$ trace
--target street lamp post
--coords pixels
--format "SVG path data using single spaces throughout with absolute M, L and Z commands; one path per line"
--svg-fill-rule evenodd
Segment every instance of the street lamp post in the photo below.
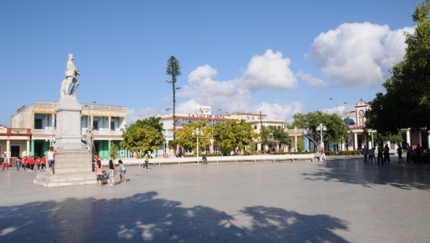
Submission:
M 199 128 L 195 128 L 197 129 L 193 130 L 192 134 L 194 135 L 192 136 L 196 136 L 197 142 L 197 153 L 196 157 L 199 157 L 199 137 L 202 132 Z
M 213 119 L 214 115 L 211 115 L 211 118 L 212 122 L 211 120 L 212 128 L 212 135 L 210 140 L 212 148 L 212 153 L 214 153 L 214 136 L 213 138 L 214 130 L 214 121 Z M 218 109 L 216 110 L 220 111 L 223 109 Z
M 320 136 L 321 142 L 320 140 L 320 145 L 323 146 L 323 131 L 326 131 L 327 130 L 326 126 L 323 126 L 323 124 L 321 124 L 315 129 L 318 131 L 320 131 Z
M 336 104 L 337 112 L 336 114 L 339 115 L 339 111 L 337 102 L 332 98 L 328 98 L 331 100 Z

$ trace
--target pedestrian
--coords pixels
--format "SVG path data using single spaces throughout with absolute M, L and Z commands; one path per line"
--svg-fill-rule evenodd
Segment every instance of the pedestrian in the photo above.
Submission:
M 149 161 L 149 156 L 148 152 L 145 152 L 144 159 L 145 164 L 143 168 L 143 170 L 146 166 L 146 169 L 149 169 L 148 165 Z
M 26 156 L 24 156 L 22 160 L 22 168 L 25 172 L 27 169 L 27 161 L 28 157 Z
M 38 156 L 36 156 L 36 158 L 35 162 L 37 166 L 37 170 L 39 171 L 41 166 L 41 158 Z
M 368 156 L 369 152 L 368 154 L 368 149 L 365 145 L 362 151 L 362 152 L 364 156 L 364 163 L 367 163 L 368 161 Z
M 99 159 L 98 153 L 95 151 L 93 155 L 92 164 L 92 170 L 94 173 L 95 169 L 95 165 L 96 163 Z
M 41 160 L 41 170 L 46 169 L 46 154 Z
M 97 184 L 98 186 L 102 186 L 103 170 L 103 165 L 102 167 L 101 162 L 99 159 L 97 162 L 96 168 Z
M 380 165 L 378 164 L 382 164 L 384 163 L 383 156 L 383 148 L 382 143 L 379 143 L 378 146 L 378 163 L 376 164 Z
M 421 163 L 422 152 L 421 148 L 419 144 L 418 143 L 415 150 L 416 152 L 416 157 L 417 163 Z
M 384 148 L 384 162 L 390 163 L 390 159 L 389 150 L 390 150 L 387 143 Z
M 375 148 L 371 148 L 373 149 L 369 150 L 369 162 L 373 163 L 371 164 L 375 163 Z
M 33 172 L 34 166 L 35 160 L 34 162 L 34 158 L 35 157 L 31 156 L 27 159 L 28 168 L 29 167 L 28 171 L 31 172 Z
M 51 146 L 49 149 L 48 154 L 47 152 L 48 165 L 50 169 L 50 173 L 53 174 L 55 173 L 54 167 L 55 161 L 55 153 L 57 152 L 55 152 L 53 147 Z
M 406 146 L 407 156 L 407 161 L 405 162 L 410 163 L 411 161 L 412 149 L 410 145 L 409 144 L 408 142 Z
M 115 174 L 116 169 L 115 168 L 115 164 L 113 159 L 112 157 L 109 161 L 109 184 L 110 186 L 114 186 Z
M 121 172 L 120 173 L 120 182 L 122 183 L 126 183 L 126 179 L 125 175 L 126 173 L 126 169 L 122 161 L 123 160 L 119 160 L 120 168 Z
M 398 143 L 397 154 L 398 152 L 399 163 L 403 163 L 404 162 L 402 156 L 402 148 L 400 143 Z
M 5 167 L 7 171 L 9 169 L 8 162 L 9 164 L 8 158 L 6 152 L 3 153 L 3 158 L 2 171 L 4 171 Z
M 19 171 L 21 166 L 21 158 L 18 157 L 16 161 L 16 170 Z
M 321 154 L 320 161 L 324 160 L 325 162 L 327 160 L 325 155 L 325 151 L 323 147 L 321 147 L 321 151 L 320 152 Z

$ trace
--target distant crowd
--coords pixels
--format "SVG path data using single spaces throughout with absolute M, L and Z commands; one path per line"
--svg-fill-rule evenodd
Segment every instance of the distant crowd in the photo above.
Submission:
M 414 150 L 407 142 L 406 147 L 406 162 L 403 158 L 403 151 L 402 147 L 400 143 L 397 144 L 397 149 L 398 163 L 421 163 L 430 162 L 430 155 L 427 150 L 421 148 L 418 144 Z M 375 147 L 369 150 L 365 145 L 362 151 L 364 156 L 364 163 L 373 163 L 382 164 L 391 162 L 390 157 L 390 149 L 387 143 L 384 147 L 384 145 L 380 142 L 375 150 Z

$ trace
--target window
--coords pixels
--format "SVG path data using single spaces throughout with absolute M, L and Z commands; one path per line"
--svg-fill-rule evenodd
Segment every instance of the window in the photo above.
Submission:
M 254 124 L 254 130 L 258 129 L 257 128 L 256 124 L 255 126 Z
M 22 156 L 20 154 L 20 146 L 18 145 L 11 145 L 11 152 L 10 156 L 13 157 L 18 157 Z
M 247 120 L 250 120 L 250 116 L 247 116 Z
M 111 131 L 115 131 L 115 122 L 111 121 Z
M 43 129 L 42 127 L 43 121 L 42 123 L 42 119 L 35 119 L 34 124 L 34 129 Z
M 99 130 L 98 121 L 93 121 L 93 130 L 98 130 L 98 128 Z

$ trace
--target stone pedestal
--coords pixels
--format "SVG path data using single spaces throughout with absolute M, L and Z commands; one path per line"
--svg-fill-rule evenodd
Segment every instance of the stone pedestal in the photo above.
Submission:
M 38 172 L 37 177 L 34 181 L 34 183 L 47 187 L 54 187 L 79 185 L 96 184 L 96 176 L 91 167 L 92 159 L 92 155 L 86 148 L 81 141 L 82 140 L 81 127 L 81 115 L 82 107 L 75 96 L 62 96 L 59 102 L 54 109 L 57 114 L 56 141 L 54 146 L 56 151 L 54 170 L 55 174 L 50 174 L 49 169 L 44 172 Z

